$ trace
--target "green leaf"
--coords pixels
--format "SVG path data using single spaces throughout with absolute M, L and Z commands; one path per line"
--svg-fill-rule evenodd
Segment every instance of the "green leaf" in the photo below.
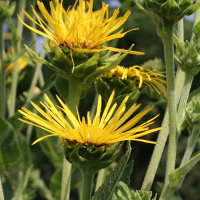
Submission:
M 52 193 L 53 196 L 59 199 L 61 192 L 61 188 L 62 176 L 62 172 L 61 167 L 60 169 L 56 169 L 58 170 L 52 175 L 50 182 L 50 189 Z
M 192 30 L 195 34 L 196 36 L 196 38 L 200 38 L 200 20 L 194 27 Z
M 99 77 L 99 79 L 98 77 L 95 81 L 95 86 L 97 91 L 102 97 L 104 99 L 108 100 L 110 96 L 112 91 L 111 90 L 108 84 L 104 81 L 103 80 L 103 79 Z
M 169 182 L 170 182 L 169 184 L 174 186 L 175 187 L 179 188 L 180 187 L 185 176 L 194 166 L 195 165 L 200 161 L 200 152 L 197 153 L 186 163 L 185 164 L 174 171 L 169 175 Z
M 69 88 L 69 84 L 68 80 L 59 74 L 57 74 L 56 79 L 56 88 L 61 96 L 66 100 L 68 99 Z
M 174 18 L 174 22 L 175 20 L 176 22 L 183 18 L 185 15 L 189 15 L 188 16 L 195 12 L 200 6 L 200 3 L 196 3 L 192 5 L 186 9 L 182 12 L 181 13 L 180 15 Z
M 147 14 L 151 16 L 156 24 L 156 25 L 161 24 L 162 27 L 164 27 L 164 22 L 162 18 L 158 15 L 157 15 L 152 12 L 148 10 L 143 8 L 138 2 L 139 1 L 135 0 L 135 2 L 139 9 L 146 13 Z
M 0 116 L 0 156 L 0 174 L 2 174 L 4 170 L 5 170 L 16 163 L 20 159 L 21 155 L 21 154 L 18 141 L 13 129 L 13 127 Z
M 21 198 L 21 196 L 26 188 L 29 180 L 29 178 L 31 174 L 32 168 L 33 166 L 31 165 L 26 171 L 26 172 L 22 174 L 22 176 L 21 180 L 19 180 L 18 184 L 19 184 L 16 189 L 14 193 L 14 198 L 13 196 L 12 200 L 17 200 Z
M 200 87 L 198 88 L 189 94 L 188 101 L 187 99 L 188 104 L 191 100 L 199 100 L 200 98 Z
M 33 61 L 38 62 L 44 64 L 48 64 L 46 65 L 51 64 L 45 60 L 46 59 L 41 58 L 33 51 L 26 45 L 25 46 L 25 47 L 30 57 Z
M 92 200 L 100 200 L 100 199 L 104 200 L 108 200 L 111 198 L 114 191 L 119 180 L 120 180 L 121 176 L 122 175 L 131 152 L 131 148 L 130 141 L 127 141 L 127 149 L 126 153 L 122 156 L 120 160 L 113 171 L 112 170 L 111 174 L 106 177 L 105 181 L 99 188 L 92 198 Z
M 26 137 L 22 134 L 20 133 L 19 135 L 18 133 L 19 145 L 21 152 L 21 158 L 19 164 L 20 168 L 25 171 L 27 169 L 32 165 L 32 156 L 30 146 L 27 142 Z
M 37 188 L 37 190 L 39 190 L 40 195 L 46 199 L 51 200 L 55 200 L 55 198 L 53 198 L 51 190 L 46 186 L 43 179 L 41 179 L 40 174 L 40 170 L 32 170 L 31 177 L 32 186 L 35 188 Z
M 40 141 L 39 144 L 41 146 L 42 150 L 49 159 L 51 160 L 53 164 L 56 168 L 61 167 L 62 163 L 63 153 L 63 149 L 61 145 L 59 144 L 58 143 L 58 137 L 49 137 L 44 140 Z M 36 128 L 37 139 L 38 138 L 40 138 L 44 136 L 49 134 L 48 132 L 40 128 Z
M 130 181 L 130 177 L 133 169 L 133 160 L 131 161 L 126 165 L 125 170 L 124 170 L 120 180 L 121 181 L 127 185 L 129 185 Z
M 117 198 L 117 200 L 132 200 L 131 194 L 128 187 L 124 182 L 120 181 L 117 185 L 116 189 L 115 194 Z

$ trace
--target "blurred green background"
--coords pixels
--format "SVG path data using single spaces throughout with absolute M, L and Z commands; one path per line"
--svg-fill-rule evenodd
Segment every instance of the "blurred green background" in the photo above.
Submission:
M 140 65 L 152 59 L 149 63 L 152 68 L 159 68 L 164 71 L 165 70 L 161 63 L 164 62 L 162 39 L 157 34 L 155 25 L 152 19 L 147 15 L 138 9 L 132 1 L 124 1 L 120 10 L 120 14 L 123 15 L 129 8 L 131 11 L 131 15 L 124 25 L 124 32 L 133 28 L 140 28 L 136 31 L 132 31 L 125 35 L 125 37 L 107 44 L 108 46 L 113 45 L 119 48 L 128 49 L 132 43 L 136 45 L 133 48 L 134 51 L 140 51 L 146 53 L 143 56 L 129 55 L 121 62 L 121 66 L 128 67 L 135 65 Z M 134 160 L 134 166 L 132 174 L 130 188 L 139 190 L 140 189 L 150 160 L 154 145 L 136 142 L 132 142 L 132 147 L 131 160 Z M 181 189 L 180 188 L 173 198 L 173 200 L 200 200 L 200 194 L 199 190 L 200 186 L 200 162 L 193 169 L 186 177 Z M 39 169 L 40 171 L 34 173 L 41 173 L 41 177 L 49 188 L 52 175 L 55 171 L 54 165 L 48 157 L 43 152 L 39 143 L 31 147 L 32 156 L 33 156 L 34 169 Z M 19 82 L 17 93 L 17 108 L 21 108 L 23 102 L 20 97 L 23 93 L 23 92 L 28 90 L 33 76 L 34 70 L 33 66 L 27 66 L 25 69 L 26 73 L 25 77 Z M 160 193 L 165 172 L 166 164 L 166 152 L 167 148 L 166 147 L 152 189 L 153 193 Z M 90 110 L 95 96 L 95 88 L 94 84 L 89 90 L 85 98 L 81 100 L 79 108 L 81 115 L 85 115 L 88 110 Z M 163 116 L 165 111 L 166 105 L 165 101 L 154 107 L 153 111 L 149 115 L 145 116 L 147 120 L 159 113 L 161 115 L 151 127 L 159 127 L 161 124 Z M 185 149 L 188 135 L 187 131 L 185 131 L 179 141 L 177 159 L 177 166 L 179 165 Z M 156 93 L 154 96 L 148 95 L 143 95 L 139 98 L 138 102 L 142 103 L 142 108 L 144 108 L 150 104 L 152 105 L 160 99 Z M 184 20 L 185 32 L 185 39 L 190 40 L 192 27 L 192 21 Z M 23 35 L 23 44 L 31 44 L 30 35 L 30 31 L 24 26 Z M 42 69 L 45 80 L 54 72 L 44 65 Z M 76 186 L 80 184 L 75 182 L 73 186 L 75 188 L 72 192 L 71 199 L 75 200 L 78 198 Z M 192 89 L 193 90 L 200 86 L 199 79 L 199 74 L 195 77 Z M 42 195 L 39 189 L 37 195 L 33 195 L 32 199 L 39 200 L 45 199 L 43 193 Z M 155 141 L 158 133 L 153 133 L 145 137 L 146 139 Z M 63 4 L 65 8 L 74 3 L 74 0 L 64 0 Z M 96 0 L 94 6 L 95 10 L 101 7 L 101 0 Z M 11 44 L 9 37 L 4 43 L 7 49 Z M 73 181 L 76 181 L 80 174 L 75 168 L 74 170 L 76 175 Z M 49 0 L 43 0 L 45 7 L 49 9 Z M 31 139 L 32 143 L 36 138 L 35 128 Z M 10 185 L 7 180 L 4 184 L 4 188 L 9 188 Z M 199 141 L 195 151 L 200 150 L 200 139 Z M 30 10 L 30 4 L 27 2 L 26 11 Z M 41 37 L 37 39 L 40 46 L 41 46 L 42 41 Z M 56 88 L 51 89 L 52 94 L 56 94 Z M 17 22 L 16 11 L 13 16 Z M 156 63 L 155 58 L 163 60 Z M 115 0 L 114 3 L 110 0 L 109 3 L 117 5 Z M 25 18 L 26 24 L 30 21 Z M 113 6 L 110 10 L 112 12 L 114 8 Z M 30 184 L 30 190 L 32 186 L 35 184 Z M 7 192 L 10 190 L 5 190 L 5 194 Z M 7 194 L 8 200 L 9 198 L 9 194 Z M 37 6 L 36 9 L 39 13 Z

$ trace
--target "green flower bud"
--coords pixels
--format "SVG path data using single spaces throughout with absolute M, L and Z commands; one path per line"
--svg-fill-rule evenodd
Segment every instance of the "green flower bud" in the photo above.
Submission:
M 200 101 L 195 99 L 192 99 L 187 106 L 185 110 L 185 116 L 186 120 L 190 127 L 195 128 L 195 129 L 200 131 Z
M 9 1 L 8 1 L 2 0 L 4 1 L 0 1 L 0 19 L 1 23 L 3 21 L 7 18 L 11 16 L 12 16 L 13 13 L 15 9 L 16 3 L 16 2 L 9 3 L 11 2 Z
M 135 200 L 151 200 L 152 193 L 151 191 L 137 191 L 137 190 L 134 192 L 132 192 L 132 198 L 130 199 Z M 152 200 L 156 200 L 156 196 L 157 196 L 156 194 L 155 196 Z
M 146 69 L 136 65 L 129 68 L 126 68 L 119 66 L 111 70 L 95 80 L 95 82 L 96 88 L 98 92 L 106 101 L 107 102 L 109 97 L 113 90 L 115 90 L 115 96 L 114 100 L 119 106 L 125 96 L 129 95 L 130 96 L 128 100 L 127 105 L 128 108 L 137 101 L 138 98 L 141 93 L 147 90 L 143 90 L 147 85 L 150 89 L 153 94 L 153 92 L 152 85 L 154 89 L 155 87 L 157 92 L 162 94 L 165 96 L 166 89 L 165 85 L 166 81 L 161 78 L 164 77 L 163 72 L 159 72 L 155 70 L 152 70 Z
M 40 58 L 35 52 L 30 49 L 25 45 L 26 48 L 32 60 L 48 65 L 52 69 L 58 72 L 59 76 L 57 76 L 56 82 L 59 83 L 64 81 L 63 79 L 67 80 L 65 86 L 65 90 L 63 93 L 63 84 L 59 85 L 59 84 L 56 85 L 57 89 L 63 98 L 67 99 L 69 87 L 76 82 L 79 88 L 77 88 L 81 94 L 82 99 L 86 94 L 87 89 L 88 89 L 97 77 L 116 67 L 119 63 L 129 52 L 128 50 L 125 54 L 118 53 L 110 57 L 110 51 L 105 56 L 103 52 L 89 53 L 78 52 L 74 51 L 70 51 L 66 46 L 54 44 L 48 40 L 48 44 L 44 44 L 44 48 L 47 52 L 50 61 Z
M 84 145 L 80 143 L 75 142 L 71 142 L 67 140 L 60 139 L 60 144 L 62 144 L 64 148 L 66 159 L 71 163 L 75 164 L 78 168 L 82 170 L 87 171 L 88 174 L 94 174 L 100 170 L 100 169 L 108 167 L 116 158 L 122 145 L 123 144 L 116 143 L 112 145 L 103 145 L 99 146 L 90 144 L 86 145 Z
M 192 41 L 190 43 L 187 41 L 184 43 L 178 40 L 178 38 L 175 38 L 175 43 L 177 47 L 177 54 L 175 57 L 175 59 L 177 63 L 184 72 L 189 73 L 193 76 L 197 74 L 199 72 L 200 68 L 200 53 L 197 45 L 199 44 Z
M 177 22 L 181 19 L 186 15 L 190 15 L 196 11 L 200 6 L 200 3 L 191 4 L 194 2 L 190 0 L 177 1 L 179 0 L 145 0 L 145 2 L 147 6 L 148 9 L 144 9 L 138 2 L 137 0 L 136 1 L 136 3 L 139 8 L 144 12 L 148 14 L 152 17 L 158 28 L 158 32 L 161 37 L 163 35 L 162 31 L 165 31 L 165 27 L 166 23 L 173 23 Z

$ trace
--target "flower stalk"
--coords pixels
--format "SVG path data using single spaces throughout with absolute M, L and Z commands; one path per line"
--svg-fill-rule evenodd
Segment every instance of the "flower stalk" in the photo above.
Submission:
M 188 139 L 188 143 L 186 149 L 181 163 L 180 166 L 182 166 L 187 162 L 188 162 L 191 157 L 192 154 L 197 140 L 199 136 L 200 132 L 200 131 L 194 128 L 193 127 L 192 133 L 189 137 Z
M 167 107 L 163 121 L 161 126 L 162 128 L 159 132 L 159 133 L 156 145 L 155 145 L 153 153 L 148 167 L 147 172 L 144 179 L 141 190 L 146 191 L 150 191 L 158 168 L 165 145 L 168 137 L 169 131 L 169 123 L 168 125 L 169 118 L 169 114 L 168 109 Z M 176 104 L 178 104 L 182 90 L 184 84 L 185 74 L 179 67 L 176 74 L 175 86 L 176 92 Z
M 0 178 L 0 200 L 4 200 L 3 188 L 2 187 L 1 176 Z
M 177 133 L 179 137 L 181 133 L 181 126 L 185 113 L 185 105 L 186 105 L 189 94 L 191 87 L 193 81 L 194 75 L 190 75 L 192 74 L 186 72 L 185 75 L 185 80 L 183 88 L 181 97 L 178 109 L 177 118 Z
M 87 173 L 87 171 L 81 170 L 82 172 L 82 200 L 87 200 L 91 199 L 92 188 L 93 182 L 94 174 Z
M 174 23 L 166 22 L 165 24 L 166 32 L 163 36 L 164 49 L 165 53 L 166 72 L 167 74 L 167 87 L 168 99 L 169 119 L 169 145 L 168 150 L 167 167 L 165 181 L 165 185 L 169 184 L 168 183 L 168 177 L 171 172 L 174 171 L 175 167 L 176 153 L 176 102 L 175 95 L 176 97 L 175 88 L 175 79 L 174 58 L 173 37 L 174 27 Z

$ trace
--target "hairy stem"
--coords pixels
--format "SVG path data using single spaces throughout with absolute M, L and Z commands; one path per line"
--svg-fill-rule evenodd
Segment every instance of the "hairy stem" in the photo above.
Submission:
M 93 174 L 89 174 L 86 172 L 82 170 L 82 199 L 80 200 L 90 200 L 91 198 L 92 189 L 93 179 L 94 175 Z
M 181 125 L 184 118 L 185 112 L 185 107 L 189 94 L 192 83 L 194 76 L 189 73 L 185 73 L 185 80 L 182 93 L 178 109 L 177 120 L 177 133 L 179 137 L 181 133 Z
M 181 166 L 182 166 L 187 162 L 188 162 L 191 157 L 193 151 L 197 140 L 199 136 L 200 132 L 200 131 L 195 129 L 196 128 L 193 128 L 192 133 L 189 137 L 188 140 L 188 142 L 185 153 L 184 154 L 182 161 L 180 165 Z
M 168 177 L 171 172 L 174 171 L 175 167 L 176 153 L 176 102 L 175 95 L 176 97 L 175 86 L 175 76 L 174 61 L 173 32 L 174 28 L 174 24 L 173 23 L 169 23 L 165 22 L 166 33 L 163 37 L 164 48 L 165 56 L 166 71 L 167 75 L 167 88 L 168 100 L 169 120 L 169 142 L 168 151 L 167 166 L 165 180 L 165 187 L 168 183 Z

